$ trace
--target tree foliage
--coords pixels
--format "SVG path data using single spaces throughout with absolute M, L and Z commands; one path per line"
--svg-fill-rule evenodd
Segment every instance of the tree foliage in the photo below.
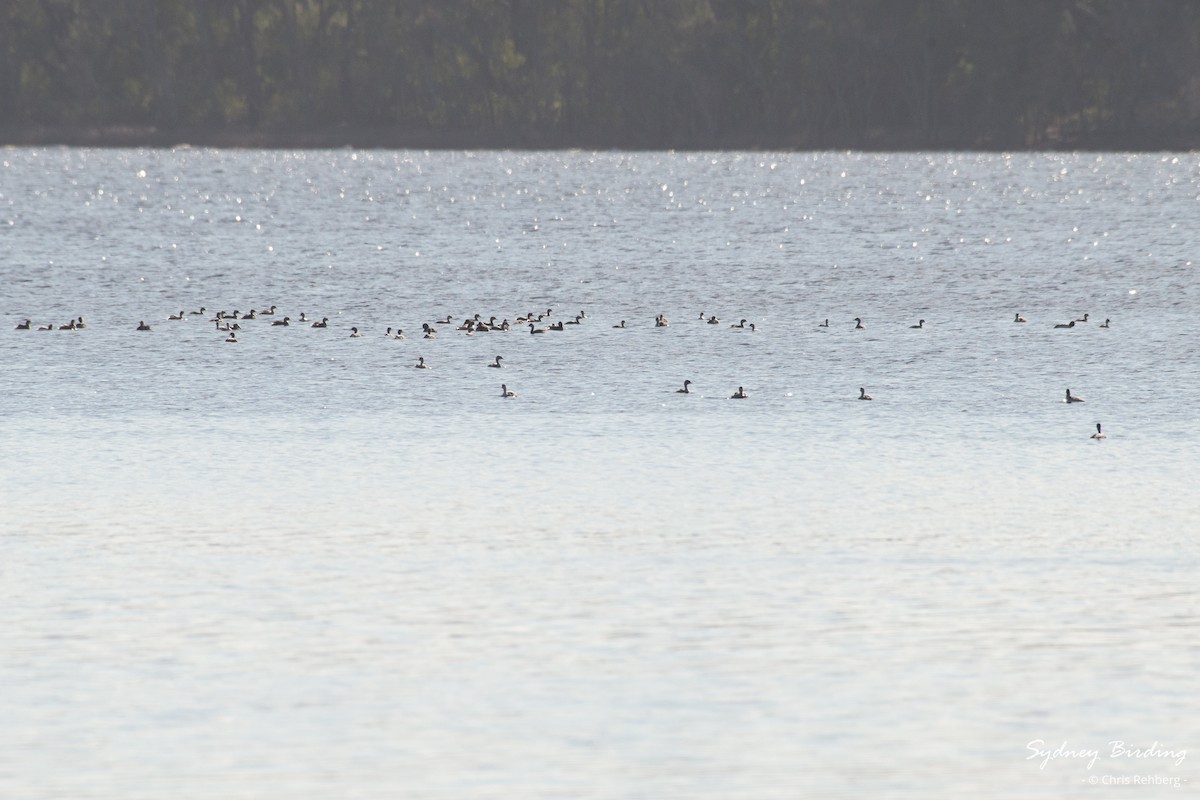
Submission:
M 505 0 L 0 0 L 0 131 L 129 129 L 169 136 L 255 136 L 380 144 L 645 147 L 1148 147 L 1200 145 L 1200 4 L 1186 0 Z

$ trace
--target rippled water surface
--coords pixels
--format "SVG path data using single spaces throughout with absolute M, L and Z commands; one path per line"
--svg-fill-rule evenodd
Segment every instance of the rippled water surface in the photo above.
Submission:
M 1197 437 L 1200 159 L 1196 154 L 722 154 L 120 151 L 11 149 L 0 151 L 0 338 L 6 389 L 0 396 L 0 712 L 0 796 L 30 798 L 662 798 L 1183 796 L 1200 781 Z M 243 321 L 235 344 L 214 329 L 213 313 L 274 306 L 275 316 Z M 512 329 L 465 335 L 456 325 L 475 315 L 513 321 Z M 538 326 L 581 320 L 535 336 L 515 319 L 549 310 Z M 430 340 L 420 326 L 449 317 Z M 56 330 L 82 315 L 86 329 Z

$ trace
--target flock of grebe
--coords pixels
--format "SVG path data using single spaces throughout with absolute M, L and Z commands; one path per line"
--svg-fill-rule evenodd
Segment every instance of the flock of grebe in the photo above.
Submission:
M 425 339 L 435 339 L 440 331 L 435 325 L 454 326 L 453 330 L 467 336 L 495 331 L 506 332 L 528 328 L 531 336 L 566 330 L 567 326 L 581 325 L 588 315 L 582 310 L 571 320 L 542 323 L 552 317 L 552 308 L 542 313 L 531 312 L 515 318 L 513 324 L 506 318 L 499 322 L 494 315 L 485 320 L 477 313 L 456 325 L 451 315 L 430 323 L 422 323 L 420 336 Z M 216 332 L 229 334 L 223 340 L 227 343 L 238 343 L 237 333 L 242 329 L 242 321 L 262 320 L 274 327 L 288 327 L 293 324 L 291 316 L 277 316 L 278 306 L 273 304 L 260 309 L 252 308 L 247 312 L 236 311 L 216 311 L 206 321 L 214 324 Z M 60 330 L 77 331 L 87 327 L 82 315 L 65 323 L 34 326 L 29 318 L 18 323 L 14 329 L 46 331 Z M 204 306 L 195 311 L 172 313 L 166 319 L 169 324 L 197 317 L 204 318 L 210 313 Z M 296 319 L 296 324 L 318 329 L 329 328 L 329 318 L 311 319 L 302 311 Z M 1080 317 L 1052 325 L 1056 329 L 1074 329 L 1077 324 L 1089 322 L 1089 314 L 1085 313 Z M 728 328 L 757 332 L 757 325 L 741 318 L 737 324 L 730 324 Z M 404 329 L 388 327 L 382 336 L 393 339 L 405 339 Z M 721 325 L 721 320 L 717 316 L 700 313 L 697 321 L 709 325 Z M 1084 399 L 1074 394 L 1067 387 L 1064 403 L 1085 403 Z M 670 321 L 661 313 L 654 318 L 653 327 L 669 327 Z M 501 383 L 500 398 L 516 398 L 517 394 Z M 746 399 L 750 396 L 741 385 L 729 399 Z M 152 333 L 153 327 L 142 319 L 134 330 Z M 863 330 L 867 327 L 861 317 L 854 317 L 852 330 Z M 690 379 L 674 392 L 682 394 L 692 394 Z M 431 369 L 422 355 L 413 366 L 418 369 Z M 498 354 L 487 367 L 501 368 L 503 357 Z M 349 338 L 364 338 L 358 327 L 350 327 Z M 1092 439 L 1105 439 L 1101 426 L 1098 421 Z M 616 329 L 633 328 L 624 319 L 610 327 Z M 857 400 L 874 400 L 863 386 Z M 1027 323 L 1027 319 L 1018 311 L 1013 319 L 1013 323 Z M 921 319 L 909 329 L 924 330 L 926 321 Z M 830 328 L 829 319 L 823 319 L 815 327 Z M 1111 328 L 1111 320 L 1106 318 L 1099 328 Z

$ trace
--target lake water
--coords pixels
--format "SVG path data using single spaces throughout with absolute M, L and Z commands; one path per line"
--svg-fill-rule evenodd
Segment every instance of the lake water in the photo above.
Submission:
M 589 153 L 0 149 L 0 341 L 6 390 L 0 396 L 0 798 L 1003 798 L 1192 795 L 1200 778 L 1198 366 L 1200 154 Z M 548 309 L 564 331 L 456 332 L 464 317 L 515 319 Z M 215 311 L 273 306 L 291 325 L 244 319 L 235 345 L 209 321 Z M 87 329 L 38 331 L 83 316 Z M 430 340 L 420 326 L 449 317 Z

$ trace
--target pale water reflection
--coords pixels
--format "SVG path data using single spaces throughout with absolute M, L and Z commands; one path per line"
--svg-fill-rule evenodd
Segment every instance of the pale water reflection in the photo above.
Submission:
M 1184 399 L 1197 393 L 1192 231 L 1199 170 L 1194 155 L 306 153 L 6 150 L 0 188 L 0 309 L 13 323 L 87 317 L 86 331 L 0 331 L 7 390 L 0 398 L 0 584 L 6 624 L 0 651 L 0 795 L 29 798 L 292 797 L 1082 797 L 1110 791 L 1089 779 L 1139 775 L 1196 780 L 1191 760 L 1107 758 L 1108 741 L 1200 751 L 1196 709 L 1197 417 Z M 537 337 L 522 331 L 385 340 L 383 329 L 475 314 L 514 317 L 548 307 L 583 324 Z M 331 319 L 328 330 L 245 321 L 233 346 L 204 319 L 166 320 L 181 309 L 264 308 Z M 1106 751 L 1091 770 L 1077 760 L 1029 761 L 1027 743 L 1038 739 Z M 1177 796 L 1170 786 L 1138 786 L 1137 796 Z M 1092 321 L 1066 332 L 1051 326 L 1087 312 Z M 1068 385 L 1088 402 L 1063 403 Z M 1109 439 L 1088 439 L 1101 420 Z M 498 398 L 501 380 L 520 397 Z

